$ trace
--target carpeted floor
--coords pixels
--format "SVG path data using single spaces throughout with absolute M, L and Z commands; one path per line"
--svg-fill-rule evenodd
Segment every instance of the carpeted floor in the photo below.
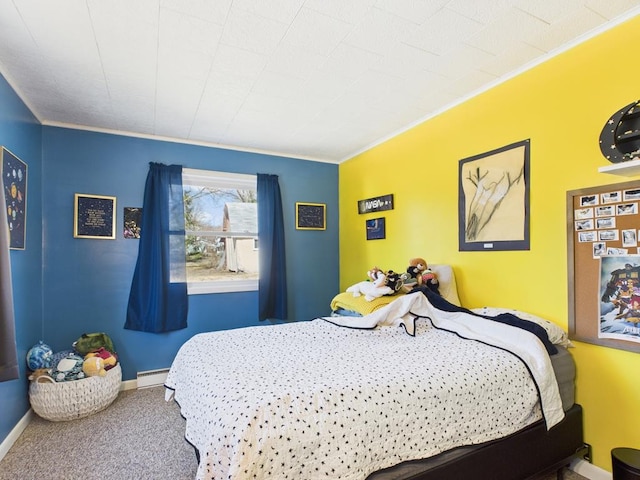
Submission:
M 181 480 L 194 479 L 197 465 L 193 448 L 184 440 L 184 421 L 175 402 L 164 402 L 164 387 L 121 392 L 114 402 L 105 410 L 83 419 L 65 422 L 51 422 L 34 415 L 33 419 L 0 464 L 0 480 L 33 480 L 45 478 L 59 480 L 120 480 L 147 479 L 151 480 L 170 479 Z
M 103 411 L 83 419 L 66 422 L 50 422 L 35 415 L 31 422 L 0 463 L 0 480 L 39 480 L 45 478 L 59 480 L 189 480 L 195 479 L 196 465 L 194 450 L 184 439 L 184 421 L 175 402 L 164 402 L 164 387 L 121 392 L 113 404 Z M 574 472 L 565 471 L 564 480 L 587 480 Z M 552 474 L 539 480 L 556 480 L 556 475 Z

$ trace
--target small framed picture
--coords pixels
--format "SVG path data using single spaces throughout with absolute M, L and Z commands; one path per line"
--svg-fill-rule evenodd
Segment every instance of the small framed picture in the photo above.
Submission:
M 296 202 L 296 230 L 326 230 L 326 204 Z
M 99 239 L 116 239 L 116 224 L 115 220 L 116 208 L 116 197 L 110 196 L 80 194 L 76 193 L 74 204 L 74 238 Z
M 124 207 L 123 216 L 124 227 L 123 230 L 123 237 L 127 239 L 140 239 L 141 233 L 141 226 L 142 208 L 138 207 Z
M 367 240 L 385 239 L 385 219 L 383 216 L 382 218 L 378 218 L 366 220 L 366 234 Z

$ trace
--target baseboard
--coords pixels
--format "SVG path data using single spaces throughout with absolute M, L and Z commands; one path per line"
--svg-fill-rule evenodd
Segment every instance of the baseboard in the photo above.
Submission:
M 141 388 L 154 387 L 163 385 L 166 379 L 169 372 L 169 368 L 165 368 L 163 369 L 159 369 L 146 371 L 142 371 L 137 373 L 137 388 Z
M 13 445 L 17 440 L 30 422 L 33 415 L 33 412 L 30 408 L 7 436 L 0 445 L 0 462 L 8 452 Z
M 612 480 L 612 473 L 598 467 L 582 459 L 575 459 L 571 464 L 569 468 L 576 473 L 585 477 L 591 480 Z
M 137 388 L 137 380 L 127 380 L 121 382 L 120 391 L 132 390 Z

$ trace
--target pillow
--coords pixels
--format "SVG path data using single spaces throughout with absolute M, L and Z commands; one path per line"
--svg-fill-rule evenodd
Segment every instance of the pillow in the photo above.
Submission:
M 441 296 L 451 303 L 457 306 L 462 306 L 457 293 L 457 287 L 453 270 L 451 265 L 443 264 L 428 265 L 429 267 L 437 276 L 439 283 L 439 287 L 438 289 Z
M 549 339 L 554 345 L 558 345 L 567 348 L 573 346 L 570 341 L 566 332 L 561 328 L 552 322 L 529 313 L 512 309 L 491 307 L 482 307 L 480 308 L 471 309 L 472 312 L 482 315 L 493 317 L 503 313 L 507 313 L 512 314 L 522 319 L 536 323 L 545 329 Z

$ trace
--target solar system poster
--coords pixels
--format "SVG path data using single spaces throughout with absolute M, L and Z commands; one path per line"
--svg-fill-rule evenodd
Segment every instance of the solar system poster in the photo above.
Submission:
M 10 236 L 10 248 L 13 249 L 25 250 L 26 224 L 27 177 L 27 165 L 5 148 L 3 146 L 0 151 L 2 169 L 4 193 L 6 205 L 5 205 Z

